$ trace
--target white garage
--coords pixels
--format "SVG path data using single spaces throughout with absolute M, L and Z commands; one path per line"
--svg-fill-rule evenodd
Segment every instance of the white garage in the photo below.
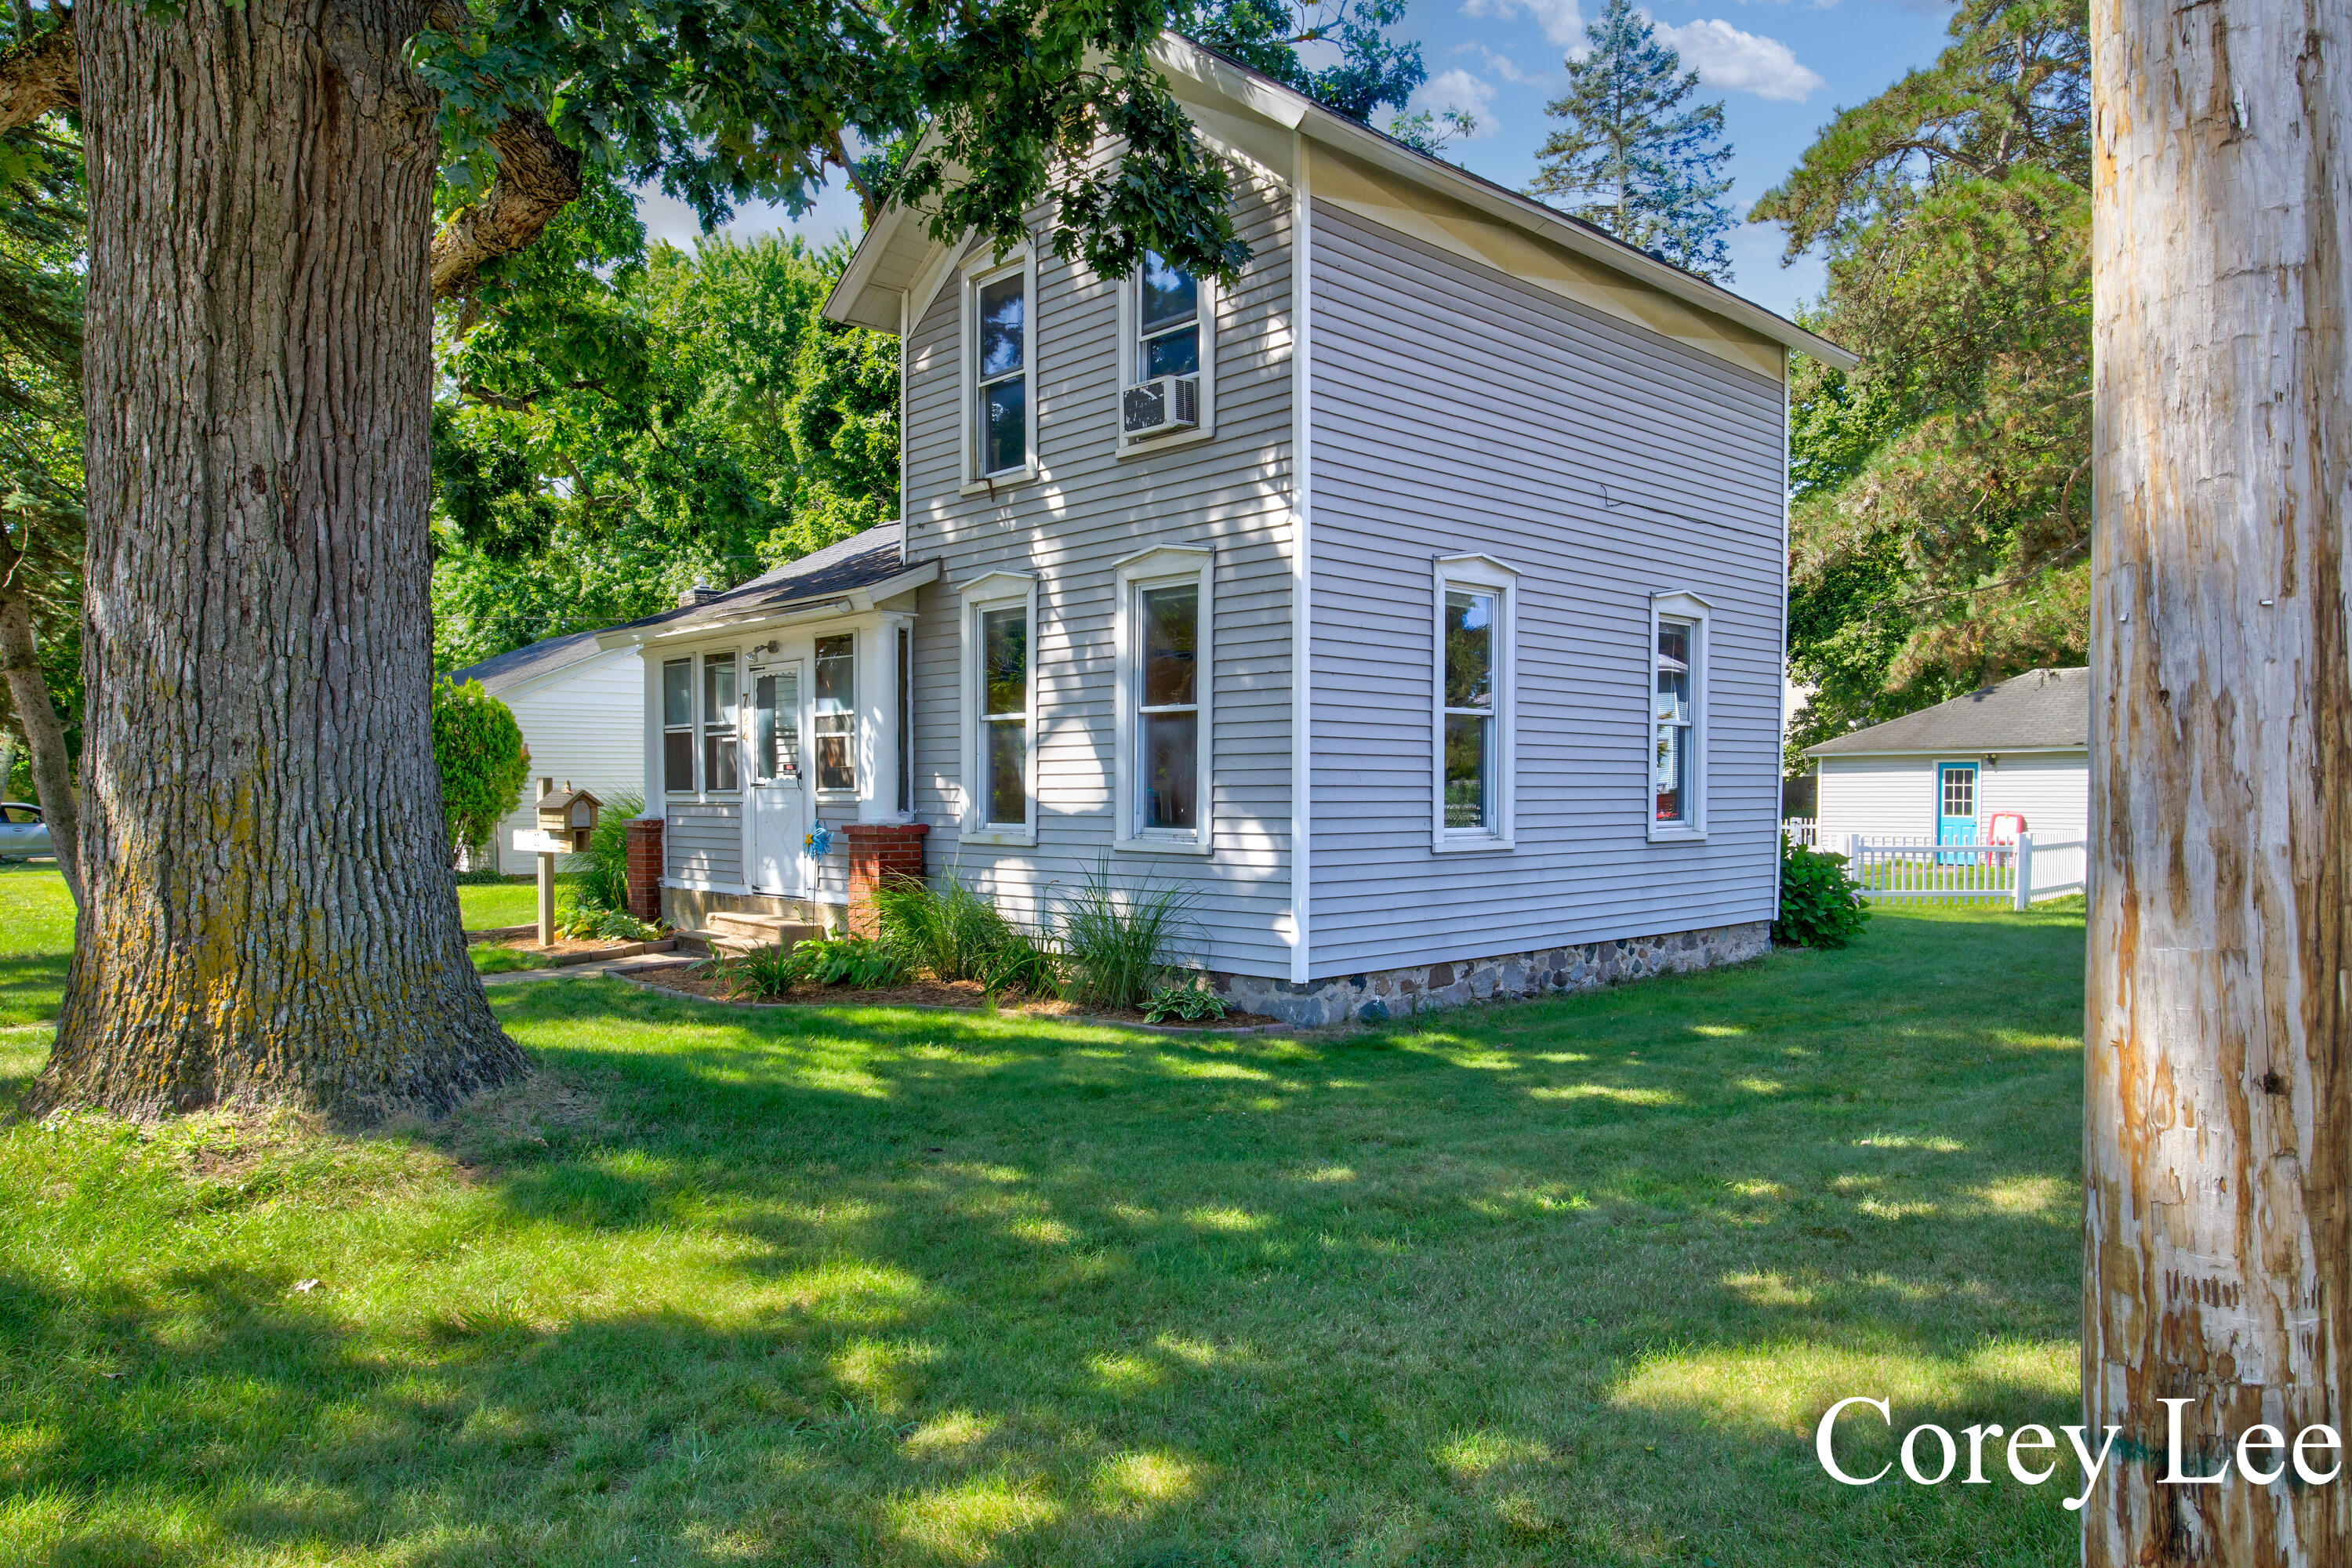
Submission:
M 1994 842 L 2023 830 L 2040 843 L 2086 838 L 2089 673 L 2084 668 L 2036 669 L 1929 708 L 1815 745 L 1804 753 L 1817 763 L 1816 842 L 1821 848 L 1843 853 L 1853 837 L 1956 844 Z
M 593 630 L 547 639 L 447 673 L 448 680 L 478 680 L 514 713 L 530 753 L 531 776 L 515 810 L 502 820 L 494 837 L 498 869 L 511 874 L 534 870 L 535 857 L 512 850 L 513 831 L 535 826 L 536 782 L 542 776 L 587 789 L 607 802 L 643 792 L 643 676 L 635 649 L 600 650 Z

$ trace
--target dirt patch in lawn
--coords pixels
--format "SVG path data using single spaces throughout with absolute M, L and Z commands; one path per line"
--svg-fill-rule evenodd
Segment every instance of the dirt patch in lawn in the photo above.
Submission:
M 988 1005 L 987 994 L 976 981 L 944 982 L 925 978 L 903 985 L 874 988 L 803 984 L 763 1004 L 843 1006 L 920 1006 L 981 1009 Z M 1030 997 L 1014 992 L 998 995 L 995 1005 L 999 1015 L 1112 1022 L 1160 1029 L 1223 1030 L 1267 1027 L 1279 1022 L 1269 1016 L 1231 1011 L 1216 1020 L 1150 1024 L 1141 1009 L 1088 1006 L 1064 999 Z M 761 1001 L 740 991 L 707 963 L 668 966 L 633 978 L 709 1000 L 743 1004 Z

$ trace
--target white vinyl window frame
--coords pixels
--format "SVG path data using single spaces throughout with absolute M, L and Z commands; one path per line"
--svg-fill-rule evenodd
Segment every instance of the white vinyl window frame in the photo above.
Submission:
M 1517 570 L 1488 554 L 1470 553 L 1437 557 L 1433 563 L 1431 696 L 1432 847 L 1433 853 L 1451 854 L 1507 851 L 1515 848 L 1516 659 Z M 1448 593 L 1458 589 L 1495 595 L 1497 606 L 1492 634 L 1495 744 L 1491 760 L 1493 821 L 1480 827 L 1449 828 L 1445 822 L 1445 611 Z
M 1196 277 L 1198 321 L 1201 337 L 1198 403 L 1199 423 L 1195 429 L 1163 436 L 1130 437 L 1124 428 L 1123 400 L 1126 389 L 1141 382 L 1141 268 L 1119 281 L 1118 315 L 1119 366 L 1113 391 L 1112 426 L 1117 433 L 1118 458 L 1139 458 L 1213 438 L 1216 414 L 1216 328 L 1222 300 L 1214 277 Z
M 1025 246 L 1002 260 L 982 253 L 963 268 L 960 313 L 961 325 L 959 366 L 961 495 L 988 494 L 1035 479 L 1039 474 L 1040 342 L 1036 258 L 1034 247 Z M 1016 274 L 1023 279 L 1024 407 L 1026 461 L 1022 467 L 987 475 L 981 472 L 978 431 L 982 382 L 979 374 L 980 334 L 979 299 L 984 287 Z
M 1198 546 L 1162 546 L 1115 562 L 1116 735 L 1114 749 L 1114 808 L 1117 814 L 1113 848 L 1115 852 L 1207 855 L 1213 850 L 1213 693 L 1215 667 L 1213 582 L 1214 551 Z M 1146 589 L 1180 584 L 1197 586 L 1196 747 L 1195 825 L 1192 829 L 1146 828 L 1141 822 L 1147 795 L 1140 778 L 1144 757 L 1140 736 L 1142 677 L 1140 595 Z
M 1643 660 L 1642 805 L 1649 840 L 1654 843 L 1703 842 L 1707 837 L 1711 606 L 1706 600 L 1686 591 L 1653 593 Z M 1662 622 L 1679 622 L 1690 626 L 1689 763 L 1684 819 L 1664 824 L 1656 820 L 1654 776 L 1658 632 Z
M 698 797 L 700 731 L 697 711 L 698 678 L 696 657 L 690 654 L 660 660 L 658 676 L 662 743 L 661 764 L 664 796 L 684 800 Z M 670 674 L 673 669 L 684 671 L 685 715 L 683 721 L 672 721 L 669 714 Z M 684 742 L 686 763 L 684 784 L 673 787 L 669 773 L 669 753 L 674 738 Z
M 852 805 L 863 799 L 872 777 L 869 755 L 870 721 L 864 701 L 868 682 L 873 634 L 869 628 L 852 626 L 845 629 L 817 631 L 811 639 L 807 666 L 805 705 L 808 721 L 803 741 L 803 767 L 812 802 L 819 805 Z M 824 644 L 844 637 L 850 642 L 851 692 L 846 708 L 829 711 L 820 708 L 820 663 Z M 825 785 L 820 756 L 824 737 L 846 737 L 845 750 L 852 781 L 846 787 Z M 836 727 L 825 728 L 829 720 Z
M 1038 670 L 1038 578 L 1032 573 L 994 572 L 964 583 L 956 589 L 961 604 L 960 717 L 962 733 L 960 751 L 965 781 L 959 841 L 967 844 L 1030 847 L 1037 842 Z M 1027 618 L 1028 654 L 1024 715 L 1027 739 L 1024 761 L 1025 821 L 1018 826 L 987 821 L 987 726 L 984 710 L 985 670 L 982 617 L 987 611 L 1023 607 Z

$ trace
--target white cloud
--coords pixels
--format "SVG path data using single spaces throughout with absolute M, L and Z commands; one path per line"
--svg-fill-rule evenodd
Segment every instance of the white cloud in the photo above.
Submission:
M 1417 89 L 1407 104 L 1407 112 L 1417 113 L 1425 110 L 1440 115 L 1452 110 L 1476 117 L 1477 126 L 1470 140 L 1482 140 L 1495 135 L 1498 128 L 1493 108 L 1496 94 L 1494 86 L 1457 67 L 1439 74 Z
M 1464 15 L 1503 21 L 1523 13 L 1537 21 L 1551 44 L 1567 46 L 1580 39 L 1584 26 L 1577 0 L 1465 0 L 1463 9 Z
M 1675 48 L 1706 84 L 1732 90 L 1752 92 L 1767 100 L 1799 102 L 1826 85 L 1824 79 L 1797 60 L 1788 46 L 1777 40 L 1742 31 L 1719 19 L 1702 19 L 1681 26 L 1655 24 L 1656 38 Z
M 1485 70 L 1505 81 L 1517 85 L 1552 85 L 1557 79 L 1554 73 L 1534 74 L 1522 70 L 1512 59 L 1473 40 L 1457 45 L 1452 52 L 1456 55 L 1474 52 L 1480 55 Z

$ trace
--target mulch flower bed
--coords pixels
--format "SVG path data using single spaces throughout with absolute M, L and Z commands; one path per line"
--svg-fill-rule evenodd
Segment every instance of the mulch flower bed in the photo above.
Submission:
M 773 1002 L 778 1004 L 879 1006 L 902 1005 L 980 1009 L 987 1005 L 987 994 L 976 981 L 943 982 L 924 978 L 903 985 L 872 988 L 801 984 Z M 999 1015 L 1114 1022 L 1151 1027 L 1212 1030 L 1243 1029 L 1277 1025 L 1278 1020 L 1267 1016 L 1229 1010 L 1221 1019 L 1149 1025 L 1141 1009 L 1090 1007 L 1064 999 L 1034 998 L 1010 992 L 996 998 Z M 736 987 L 709 963 L 671 966 L 641 976 L 646 983 L 712 1001 L 744 1003 L 758 1000 Z

